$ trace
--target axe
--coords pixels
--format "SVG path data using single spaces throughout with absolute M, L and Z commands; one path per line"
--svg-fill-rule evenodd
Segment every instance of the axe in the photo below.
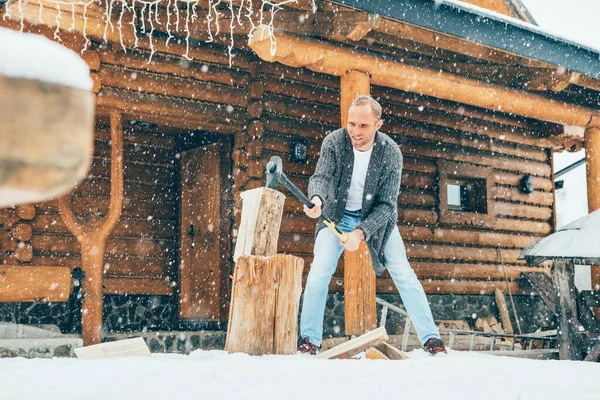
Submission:
M 266 174 L 267 180 L 266 187 L 272 189 L 276 189 L 278 184 L 281 183 L 293 194 L 309 208 L 313 208 L 314 205 L 303 192 L 292 183 L 282 171 L 282 162 L 281 158 L 273 155 L 267 164 L 266 169 Z M 335 235 L 339 237 L 341 242 L 344 243 L 349 239 L 348 235 L 341 231 L 329 217 L 321 213 L 320 219 Z

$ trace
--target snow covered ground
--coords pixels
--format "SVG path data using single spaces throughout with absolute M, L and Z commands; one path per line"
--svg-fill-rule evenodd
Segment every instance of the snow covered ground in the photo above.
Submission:
M 596 384 L 600 371 L 600 363 L 529 360 L 453 351 L 447 356 L 430 357 L 421 349 L 410 353 L 411 359 L 402 361 L 360 360 L 320 360 L 306 355 L 253 357 L 242 354 L 228 354 L 222 351 L 196 351 L 189 355 L 157 354 L 149 358 L 132 358 L 93 360 L 61 359 L 0 359 L 0 399 L 22 400 L 27 399 L 59 400 L 78 399 L 143 400 L 164 399 L 285 399 L 295 400 L 336 399 L 436 399 L 529 400 L 600 399 L 600 391 Z

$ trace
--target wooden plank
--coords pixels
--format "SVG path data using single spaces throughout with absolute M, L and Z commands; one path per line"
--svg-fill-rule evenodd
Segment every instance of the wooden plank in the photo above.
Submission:
M 554 289 L 553 285 L 552 280 L 547 274 L 538 272 L 523 272 L 522 275 L 531 285 L 535 292 L 540 296 L 543 301 L 550 309 L 554 314 L 556 311 L 554 293 Z
M 593 346 L 588 353 L 585 358 L 584 361 L 596 362 L 600 356 L 600 342 L 596 342 Z
M 510 318 L 510 315 L 503 292 L 499 288 L 495 288 L 495 296 L 497 307 L 498 307 L 504 332 L 511 334 L 514 332 Z
M 317 355 L 317 358 L 324 359 L 345 358 L 349 358 L 371 347 L 388 340 L 388 336 L 384 327 L 379 327 L 360 336 L 339 345 Z
M 577 305 L 575 300 L 574 267 L 572 260 L 562 259 L 553 259 L 553 281 L 555 289 L 556 309 L 558 317 L 558 332 L 557 336 L 559 351 L 559 356 L 561 360 L 583 360 L 581 341 L 578 329 L 580 325 L 577 312 Z
M 72 289 L 71 268 L 58 266 L 0 266 L 0 302 L 67 302 Z
M 150 357 L 151 355 L 150 351 L 143 338 L 139 337 L 135 338 L 115 341 L 77 348 L 74 351 L 78 359 L 101 359 L 127 357 Z

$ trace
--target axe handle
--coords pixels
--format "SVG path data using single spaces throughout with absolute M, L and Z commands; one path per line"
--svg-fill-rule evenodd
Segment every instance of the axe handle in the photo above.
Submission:
M 279 177 L 279 181 L 285 186 L 301 201 L 309 208 L 313 208 L 315 206 L 302 191 L 290 181 L 283 172 Z M 330 218 L 322 214 L 321 214 L 320 218 L 324 223 L 335 235 L 339 237 L 340 241 L 343 243 L 347 242 L 349 239 L 348 235 L 341 231 Z

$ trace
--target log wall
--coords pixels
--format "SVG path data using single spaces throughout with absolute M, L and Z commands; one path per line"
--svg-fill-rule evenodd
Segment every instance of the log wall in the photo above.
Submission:
M 519 291 L 517 281 L 522 271 L 533 270 L 517 259 L 521 251 L 527 244 L 553 232 L 553 189 L 549 151 L 539 139 L 540 128 L 534 121 L 498 116 L 475 109 L 379 87 L 372 87 L 372 95 L 379 99 L 384 109 L 384 130 L 400 145 L 404 156 L 404 166 L 399 203 L 399 226 L 412 264 L 428 293 L 492 293 L 496 287 L 506 291 L 505 271 L 512 294 Z M 261 113 L 263 160 L 275 155 L 282 157 L 287 175 L 303 190 L 307 189 L 308 179 L 314 170 L 324 133 L 337 128 L 339 123 L 339 81 L 335 78 L 273 64 L 263 64 L 260 69 L 263 109 Z M 440 223 L 437 160 L 450 160 L 493 168 L 493 204 L 495 212 L 493 225 L 480 228 Z M 301 202 L 287 196 L 278 250 L 304 257 L 306 274 L 312 259 L 314 222 L 303 215 Z M 291 141 L 295 136 L 308 139 L 308 160 L 306 165 L 292 164 L 289 155 Z M 525 195 L 518 190 L 519 181 L 525 173 L 534 176 L 534 193 Z M 395 288 L 387 273 L 377 281 L 378 292 L 395 292 Z M 330 291 L 343 291 L 343 275 L 340 264 L 330 287 Z
M 179 224 L 178 199 L 179 162 L 177 155 L 192 131 L 197 135 L 225 135 L 232 140 L 232 228 L 230 249 L 233 245 L 241 211 L 240 192 L 265 185 L 264 166 L 272 154 L 282 157 L 287 176 L 305 191 L 317 161 L 324 134 L 339 127 L 339 78 L 263 62 L 240 50 L 236 55 L 234 67 L 230 68 L 226 49 L 217 45 L 205 45 L 195 48 L 193 62 L 167 53 L 168 47 L 155 54 L 149 63 L 149 51 L 123 52 L 117 46 L 88 51 L 86 56 L 93 72 L 100 114 L 109 109 L 122 110 L 127 121 L 142 120 L 156 125 L 145 129 L 129 124 L 125 127 L 125 199 L 122 217 L 107 244 L 106 292 L 125 293 L 133 287 L 140 294 L 170 294 L 177 273 Z M 380 87 L 372 87 L 372 93 L 384 106 L 384 130 L 400 144 L 405 159 L 399 203 L 399 224 L 412 265 L 429 293 L 492 293 L 496 287 L 506 290 L 505 271 L 513 294 L 518 292 L 516 280 L 522 271 L 533 270 L 517 259 L 522 247 L 553 231 L 553 185 L 548 143 L 540 139 L 541 127 L 533 122 Z M 60 218 L 56 201 L 34 205 L 34 218 L 22 221 L 13 209 L 4 212 L 15 221 L 3 231 L 4 264 L 79 266 L 79 246 Z M 442 159 L 493 167 L 495 222 L 484 228 L 440 224 L 437 161 Z M 72 198 L 75 211 L 86 218 L 99 218 L 108 210 L 110 149 L 107 121 L 98 119 L 93 167 Z M 278 250 L 305 258 L 305 276 L 312 260 L 314 222 L 303 215 L 301 203 L 282 187 L 286 199 Z M 308 140 L 308 162 L 302 165 L 290 162 L 290 140 L 299 137 Z M 524 174 L 533 174 L 535 192 L 526 196 L 518 191 L 519 181 Z M 396 292 L 386 274 L 376 284 L 379 292 Z M 338 269 L 330 290 L 343 292 L 343 273 Z

